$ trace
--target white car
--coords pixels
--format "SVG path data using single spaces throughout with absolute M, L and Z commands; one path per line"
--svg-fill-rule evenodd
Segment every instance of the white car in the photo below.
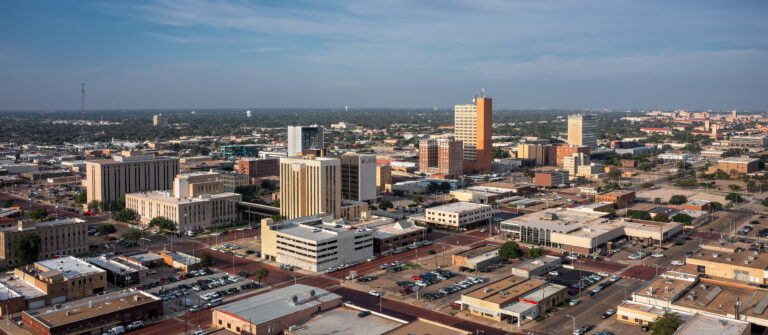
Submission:
M 598 275 L 602 277 L 609 277 L 609 274 L 605 272 L 598 272 Z
M 571 300 L 569 304 L 571 305 L 569 306 L 574 306 L 580 303 L 580 300 L 578 299 L 574 299 L 572 300 Z
M 425 246 L 431 245 L 433 242 L 429 241 L 424 241 L 423 244 Z
M 207 334 L 204 330 L 200 329 L 196 331 L 191 335 L 205 335 Z
M 636 254 L 632 254 L 627 257 L 627 258 L 633 260 L 637 260 L 641 259 L 641 256 L 640 256 Z
M 685 261 L 679 260 L 674 260 L 670 262 L 672 263 L 670 264 L 677 266 L 681 266 L 685 265 Z
M 651 254 L 651 257 L 656 258 L 660 258 L 664 257 L 664 254 L 659 252 L 655 252 Z
M 368 292 L 371 295 L 379 297 L 383 295 L 383 293 L 379 291 L 377 291 L 373 289 Z

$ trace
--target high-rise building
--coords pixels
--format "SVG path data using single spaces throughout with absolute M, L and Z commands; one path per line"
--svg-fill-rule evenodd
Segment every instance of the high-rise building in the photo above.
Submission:
M 524 159 L 531 159 L 535 160 L 535 166 L 541 166 L 549 164 L 549 149 L 552 148 L 548 145 L 532 144 L 518 144 L 518 150 L 517 157 Z
M 242 159 L 238 161 L 238 169 L 240 173 L 248 175 L 251 178 L 260 178 L 279 175 L 279 158 L 250 158 L 248 159 Z
M 295 157 L 280 158 L 280 214 L 286 218 L 290 219 L 324 213 L 333 214 L 338 217 L 341 211 L 341 160 L 334 158 L 308 156 L 303 158 Z
M 376 168 L 376 182 L 377 188 L 379 192 L 384 192 L 386 189 L 386 185 L 392 183 L 391 170 L 391 165 L 378 165 Z
M 591 149 L 587 146 L 563 145 L 557 145 L 555 146 L 551 146 L 548 151 L 549 155 L 549 164 L 552 165 L 563 166 L 565 157 L 569 157 L 576 153 L 583 153 L 589 155 Z
M 75 255 L 84 253 L 88 251 L 88 222 L 75 218 L 37 223 L 33 220 L 25 219 L 15 221 L 7 218 L 0 217 L 0 268 L 10 268 L 21 265 L 17 255 L 13 248 L 14 242 L 32 231 L 40 236 L 41 241 L 38 259 L 42 260 L 64 255 Z
M 376 178 L 376 155 L 366 155 L 354 153 L 347 153 L 341 156 L 341 160 L 342 198 L 357 201 L 368 201 L 373 200 L 377 197 Z
M 582 152 L 578 152 L 573 154 L 570 156 L 564 157 L 563 169 L 569 172 L 569 176 L 571 180 L 576 179 L 578 171 L 580 166 L 587 165 L 589 164 L 589 154 L 586 155 Z
M 156 157 L 151 154 L 138 154 L 134 152 L 123 151 L 121 156 L 115 156 L 110 160 L 99 160 L 86 162 L 86 170 L 87 202 L 91 203 L 95 199 L 103 205 L 112 201 L 117 201 L 120 196 L 127 193 L 139 191 L 167 190 L 172 188 L 173 179 L 179 171 L 179 159 L 175 157 Z
M 153 126 L 156 127 L 168 127 L 168 124 L 167 117 L 161 114 L 158 114 L 153 116 Z
M 304 150 L 324 150 L 324 141 L 323 137 L 324 131 L 322 126 L 314 125 L 312 126 L 288 126 L 287 133 L 287 156 L 290 157 L 297 156 L 303 153 Z
M 578 146 L 588 146 L 592 149 L 597 149 L 597 125 L 598 127 L 597 115 L 591 114 L 570 114 L 568 117 L 568 144 Z
M 474 104 L 462 105 L 455 105 L 455 128 L 455 139 L 463 142 L 463 156 L 464 163 L 463 169 L 465 173 L 480 172 L 486 172 L 491 170 L 491 163 L 492 145 L 491 141 L 492 131 L 492 99 L 484 97 L 475 98 Z
M 424 173 L 456 176 L 461 175 L 463 171 L 463 142 L 450 139 L 440 139 L 438 140 L 424 140 L 420 141 L 419 162 L 419 171 Z

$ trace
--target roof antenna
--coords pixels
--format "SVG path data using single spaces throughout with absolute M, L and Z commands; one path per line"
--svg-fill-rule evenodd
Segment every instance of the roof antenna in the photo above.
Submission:
M 484 88 L 481 88 L 481 97 L 484 98 L 485 98 L 485 93 Z

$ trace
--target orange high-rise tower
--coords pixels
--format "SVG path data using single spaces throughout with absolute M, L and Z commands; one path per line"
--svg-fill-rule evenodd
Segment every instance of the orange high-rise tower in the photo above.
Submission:
M 492 144 L 491 140 L 492 132 L 492 99 L 485 97 L 483 92 L 483 97 L 475 97 L 474 104 L 462 105 L 455 105 L 455 139 L 463 142 L 464 147 L 463 150 L 464 162 L 463 167 L 464 173 L 481 173 L 491 171 Z

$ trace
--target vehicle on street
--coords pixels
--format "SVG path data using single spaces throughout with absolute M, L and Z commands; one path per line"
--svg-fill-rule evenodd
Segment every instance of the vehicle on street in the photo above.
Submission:
M 601 315 L 602 320 L 603 319 L 606 319 L 613 315 L 616 311 L 613 309 L 609 309 Z
M 379 291 L 373 289 L 368 292 L 371 295 L 379 297 L 383 295 L 383 293 Z
M 362 311 L 358 313 L 357 316 L 361 318 L 364 317 L 371 315 L 371 312 L 369 311 Z
M 580 303 L 580 300 L 578 299 L 574 299 L 572 300 L 571 300 L 569 304 L 571 305 L 569 306 L 574 306 Z
M 675 260 L 671 261 L 671 264 L 677 266 L 681 266 L 685 265 L 685 261 L 681 260 Z

